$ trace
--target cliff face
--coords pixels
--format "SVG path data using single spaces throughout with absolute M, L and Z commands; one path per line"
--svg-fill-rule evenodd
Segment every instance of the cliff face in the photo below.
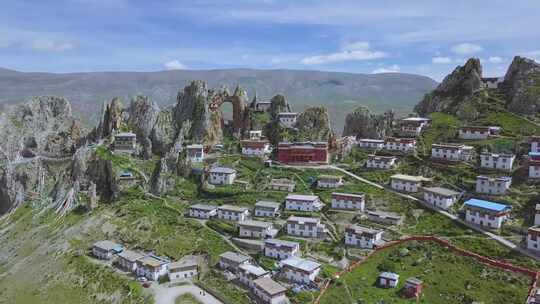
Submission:
M 298 134 L 296 140 L 301 141 L 328 141 L 332 133 L 330 123 L 327 107 L 312 107 L 308 108 L 298 116 L 295 126 L 298 131 Z
M 443 80 L 435 90 L 425 96 L 423 100 L 415 107 L 414 111 L 423 116 L 433 112 L 443 112 L 454 113 L 460 111 L 469 100 L 474 93 L 482 87 L 482 67 L 478 58 L 470 58 L 464 66 L 459 66 L 449 75 Z
M 354 136 L 357 138 L 368 138 L 381 139 L 392 134 L 392 129 L 394 121 L 394 111 L 388 111 L 381 115 L 372 114 L 368 108 L 363 106 L 360 106 L 351 113 L 346 116 L 345 124 L 342 136 Z
M 518 113 L 525 114 L 529 114 L 540 113 L 540 65 L 533 60 L 517 56 L 516 55 L 508 69 L 501 87 L 506 97 L 508 110 Z

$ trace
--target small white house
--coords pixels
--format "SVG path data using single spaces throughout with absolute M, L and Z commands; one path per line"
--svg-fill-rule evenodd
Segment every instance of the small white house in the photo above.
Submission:
M 343 179 L 344 178 L 340 176 L 328 175 L 320 175 L 318 178 L 317 182 L 317 186 L 320 188 L 336 188 L 340 187 L 344 185 Z
M 198 275 L 198 265 L 196 257 L 192 256 L 188 256 L 183 258 L 177 262 L 170 263 L 169 268 L 169 280 L 173 283 L 184 281 L 189 279 Z
M 113 256 L 114 255 L 119 253 L 123 251 L 123 247 L 120 245 L 111 241 L 105 240 L 103 241 L 99 241 L 93 244 L 92 251 L 93 254 L 96 258 L 106 260 L 110 260 Z
M 480 168 L 499 170 L 509 172 L 512 170 L 514 159 L 515 161 L 515 155 L 511 154 L 497 154 L 493 153 L 483 152 L 480 156 Z
M 394 168 L 396 164 L 397 158 L 392 156 L 383 156 L 369 155 L 367 160 L 366 165 L 367 168 L 378 169 L 384 169 L 388 170 Z
M 380 150 L 384 149 L 385 145 L 385 141 L 384 140 L 374 139 L 361 139 L 357 141 L 358 143 L 359 148 L 365 149 Z
M 312 238 L 325 239 L 327 235 L 328 231 L 325 225 L 321 222 L 320 218 L 302 217 L 292 216 L 287 219 L 286 226 L 286 231 L 288 235 Z
M 133 272 L 135 273 L 137 269 L 137 261 L 142 258 L 144 257 L 144 255 L 134 251 L 128 250 L 123 250 L 122 252 L 118 254 L 118 258 L 116 261 L 118 266 L 122 269 L 126 271 Z
M 389 212 L 381 211 L 373 211 L 367 210 L 366 213 L 368 217 L 368 220 L 376 223 L 388 225 L 399 225 L 401 224 L 403 220 L 402 216 L 398 215 L 399 214 Z
M 300 244 L 296 242 L 282 240 L 276 239 L 266 239 L 264 247 L 264 255 L 268 257 L 274 258 L 279 260 L 286 259 L 292 256 L 300 256 Z
M 248 219 L 250 214 L 250 212 L 248 208 L 239 206 L 229 205 L 223 205 L 219 207 L 217 212 L 219 220 L 220 219 L 234 221 L 244 221 Z
M 281 179 L 272 179 L 269 185 L 270 190 L 293 192 L 295 188 L 295 183 L 292 181 L 288 179 L 284 178 L 279 178 Z
M 540 227 L 535 226 L 533 227 L 528 228 L 527 235 L 527 249 L 535 251 L 540 251 Z
M 315 279 L 319 273 L 322 265 L 317 262 L 297 257 L 290 257 L 290 258 L 280 261 L 281 269 L 281 273 L 284 278 L 290 282 L 294 283 L 307 284 L 315 281 Z
M 474 147 L 460 144 L 432 144 L 431 158 L 435 160 L 449 161 L 453 162 L 458 161 L 471 161 L 473 157 L 474 153 Z
M 399 279 L 399 275 L 395 273 L 389 272 L 382 272 L 379 276 L 378 280 L 379 284 L 380 287 L 385 288 L 396 288 L 398 284 Z
M 187 156 L 192 163 L 199 163 L 204 161 L 205 155 L 204 150 L 204 146 L 201 144 L 194 144 L 186 146 L 186 148 Z
M 536 204 L 535 207 L 535 213 L 534 222 L 534 226 L 539 226 L 540 224 L 540 204 Z
M 540 136 L 533 136 L 529 139 L 530 147 L 530 152 L 536 153 L 540 153 Z
M 271 151 L 270 142 L 265 140 L 242 140 L 241 143 L 241 151 L 242 155 L 247 156 L 252 156 L 263 157 L 271 153 Z
M 298 113 L 292 112 L 280 112 L 282 113 L 278 113 L 278 120 L 283 126 L 288 128 L 292 128 L 296 122 L 297 121 Z
M 351 246 L 367 249 L 372 249 L 383 244 L 382 235 L 383 237 L 383 231 L 355 225 L 351 225 L 345 229 L 345 244 Z
M 424 201 L 434 206 L 445 210 L 449 208 L 459 199 L 460 193 L 447 188 L 437 187 L 427 187 L 423 188 L 424 194 Z
M 389 137 L 385 139 L 385 149 L 389 151 L 396 151 L 404 153 L 414 153 L 416 150 L 417 141 L 413 138 L 399 138 Z
M 252 264 L 254 260 L 250 257 L 239 253 L 229 251 L 220 255 L 220 258 L 218 264 L 219 268 L 231 271 L 235 273 L 238 272 L 239 266 L 243 265 Z
M 278 230 L 274 229 L 273 224 L 269 222 L 250 220 L 240 221 L 238 225 L 239 227 L 239 236 L 245 238 L 256 238 L 260 239 L 276 237 Z
M 499 135 L 501 128 L 494 126 L 466 126 L 468 127 L 463 127 L 459 129 L 459 136 L 461 139 L 472 140 L 480 140 Z
M 512 182 L 512 178 L 508 176 L 499 177 L 477 176 L 476 181 L 476 192 L 481 193 L 493 195 L 501 195 L 505 194 L 510 187 Z
M 529 178 L 537 179 L 540 178 L 540 160 L 529 160 L 528 162 L 529 174 Z
M 278 217 L 280 214 L 280 203 L 276 202 L 264 201 L 259 201 L 255 204 L 254 211 L 254 215 L 257 217 Z
M 285 304 L 289 303 L 286 293 L 287 289 L 280 284 L 276 282 L 270 277 L 263 277 L 253 281 L 253 293 L 260 299 L 262 303 L 271 304 Z
M 209 170 L 209 183 L 215 185 L 229 185 L 233 184 L 237 174 L 236 170 L 232 169 L 233 168 L 219 167 L 215 167 Z
M 331 208 L 335 209 L 354 210 L 363 211 L 365 206 L 365 194 L 338 193 L 336 192 L 331 194 Z
M 431 180 L 420 176 L 414 176 L 401 174 L 397 174 L 390 177 L 391 181 L 391 188 L 398 191 L 410 192 L 411 193 L 417 192 L 422 185 L 422 182 Z
M 194 218 L 207 219 L 217 216 L 218 206 L 213 205 L 201 204 L 195 204 L 190 206 L 189 211 L 189 216 Z
M 114 151 L 121 152 L 131 153 L 135 151 L 136 149 L 136 134 L 131 132 L 122 132 L 115 135 L 114 134 L 114 139 L 113 143 Z
M 145 277 L 150 280 L 157 281 L 161 277 L 167 275 L 168 273 L 170 261 L 167 259 L 152 255 L 148 255 L 136 261 L 137 265 L 137 271 L 136 269 L 137 276 L 141 277 Z
M 262 137 L 262 130 L 250 130 L 248 134 L 250 140 L 260 140 Z
M 401 122 L 400 127 L 401 135 L 406 136 L 419 136 L 425 127 L 427 127 L 431 121 L 432 120 L 428 118 L 416 117 L 407 117 L 409 118 L 402 119 Z
M 259 266 L 254 265 L 250 264 L 243 264 L 239 266 L 238 267 L 238 275 L 239 281 L 250 288 L 254 287 L 253 286 L 253 281 L 260 278 L 265 277 L 270 277 L 270 273 L 263 268 Z
M 497 229 L 501 228 L 502 224 L 508 217 L 511 209 L 510 206 L 498 203 L 483 200 L 475 199 L 470 199 L 464 203 L 463 208 L 465 212 L 465 220 L 468 222 L 485 227 Z
M 314 212 L 319 211 L 323 208 L 324 204 L 323 203 L 318 196 L 312 195 L 306 195 L 288 194 L 285 200 L 285 210 L 299 211 Z

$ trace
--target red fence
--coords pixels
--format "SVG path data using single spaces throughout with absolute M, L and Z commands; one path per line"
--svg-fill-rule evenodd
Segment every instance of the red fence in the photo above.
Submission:
M 539 278 L 539 273 L 524 267 L 515 265 L 504 261 L 495 260 L 464 249 L 452 244 L 447 241 L 434 236 L 418 235 L 420 236 L 413 236 L 389 242 L 379 247 L 373 251 L 365 258 L 350 265 L 345 269 L 335 274 L 336 279 L 346 273 L 352 271 L 363 263 L 368 260 L 369 256 L 377 252 L 391 248 L 412 241 L 424 241 L 436 243 L 451 250 L 460 255 L 472 258 L 485 265 L 516 273 L 519 273 L 531 277 L 532 282 L 529 289 L 528 298 L 532 296 L 536 288 L 537 282 Z M 319 295 L 316 299 L 314 303 L 319 304 L 320 300 L 330 285 L 330 281 L 328 281 L 322 289 Z

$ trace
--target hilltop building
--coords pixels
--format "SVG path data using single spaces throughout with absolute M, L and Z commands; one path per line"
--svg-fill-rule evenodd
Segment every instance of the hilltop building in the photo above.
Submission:
M 380 169 L 384 169 L 388 170 L 394 168 L 396 164 L 397 158 L 392 156 L 383 156 L 369 155 L 367 160 L 366 165 L 367 168 Z
M 476 181 L 476 193 L 482 193 L 492 195 L 501 195 L 505 194 L 510 187 L 512 182 L 512 178 L 508 176 L 499 177 L 477 176 Z
M 469 140 L 477 140 L 486 139 L 490 137 L 498 136 L 502 128 L 494 126 L 467 126 L 459 128 L 459 138 Z
M 339 193 L 335 192 L 331 196 L 332 202 L 331 200 L 331 205 L 332 209 L 356 210 L 363 211 L 365 206 L 365 195 L 363 194 Z
M 434 206 L 445 210 L 449 208 L 459 199 L 460 193 L 452 190 L 440 187 L 427 187 L 423 188 L 424 194 L 424 200 L 428 203 Z
M 360 226 L 356 225 L 351 225 L 345 229 L 345 244 L 351 246 L 367 249 L 372 249 L 383 244 L 384 243 L 382 239 L 383 231 Z
M 288 235 L 311 238 L 325 239 L 327 235 L 328 231 L 325 225 L 321 223 L 320 218 L 302 217 L 292 216 L 287 219 L 286 226 L 286 231 Z
M 501 228 L 503 222 L 508 218 L 511 209 L 510 206 L 498 203 L 483 200 L 475 199 L 470 199 L 464 203 L 463 208 L 465 212 L 465 220 L 468 222 L 489 228 L 493 228 L 497 229 Z
M 285 200 L 285 210 L 299 211 L 314 212 L 320 211 L 324 207 L 324 203 L 320 200 L 319 196 L 311 195 L 288 194 Z
M 512 170 L 514 159 L 515 161 L 515 155 L 511 154 L 498 154 L 483 152 L 480 156 L 480 168 L 499 170 L 509 172 Z

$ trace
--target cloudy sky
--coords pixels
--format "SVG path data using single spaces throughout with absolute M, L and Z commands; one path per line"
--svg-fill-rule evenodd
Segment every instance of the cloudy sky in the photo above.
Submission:
M 0 12 L 0 67 L 26 71 L 71 72 L 120 70 L 135 71 L 152 71 L 170 69 L 256 68 L 273 69 L 283 68 L 340 71 L 360 73 L 401 72 L 427 75 L 437 80 L 472 56 L 481 58 L 487 76 L 502 75 L 513 56 L 518 54 L 540 59 L 540 2 L 536 0 L 491 1 L 387 0 L 368 1 L 354 0 L 310 1 L 276 0 L 163 0 L 159 1 L 139 0 L 2 0 Z

